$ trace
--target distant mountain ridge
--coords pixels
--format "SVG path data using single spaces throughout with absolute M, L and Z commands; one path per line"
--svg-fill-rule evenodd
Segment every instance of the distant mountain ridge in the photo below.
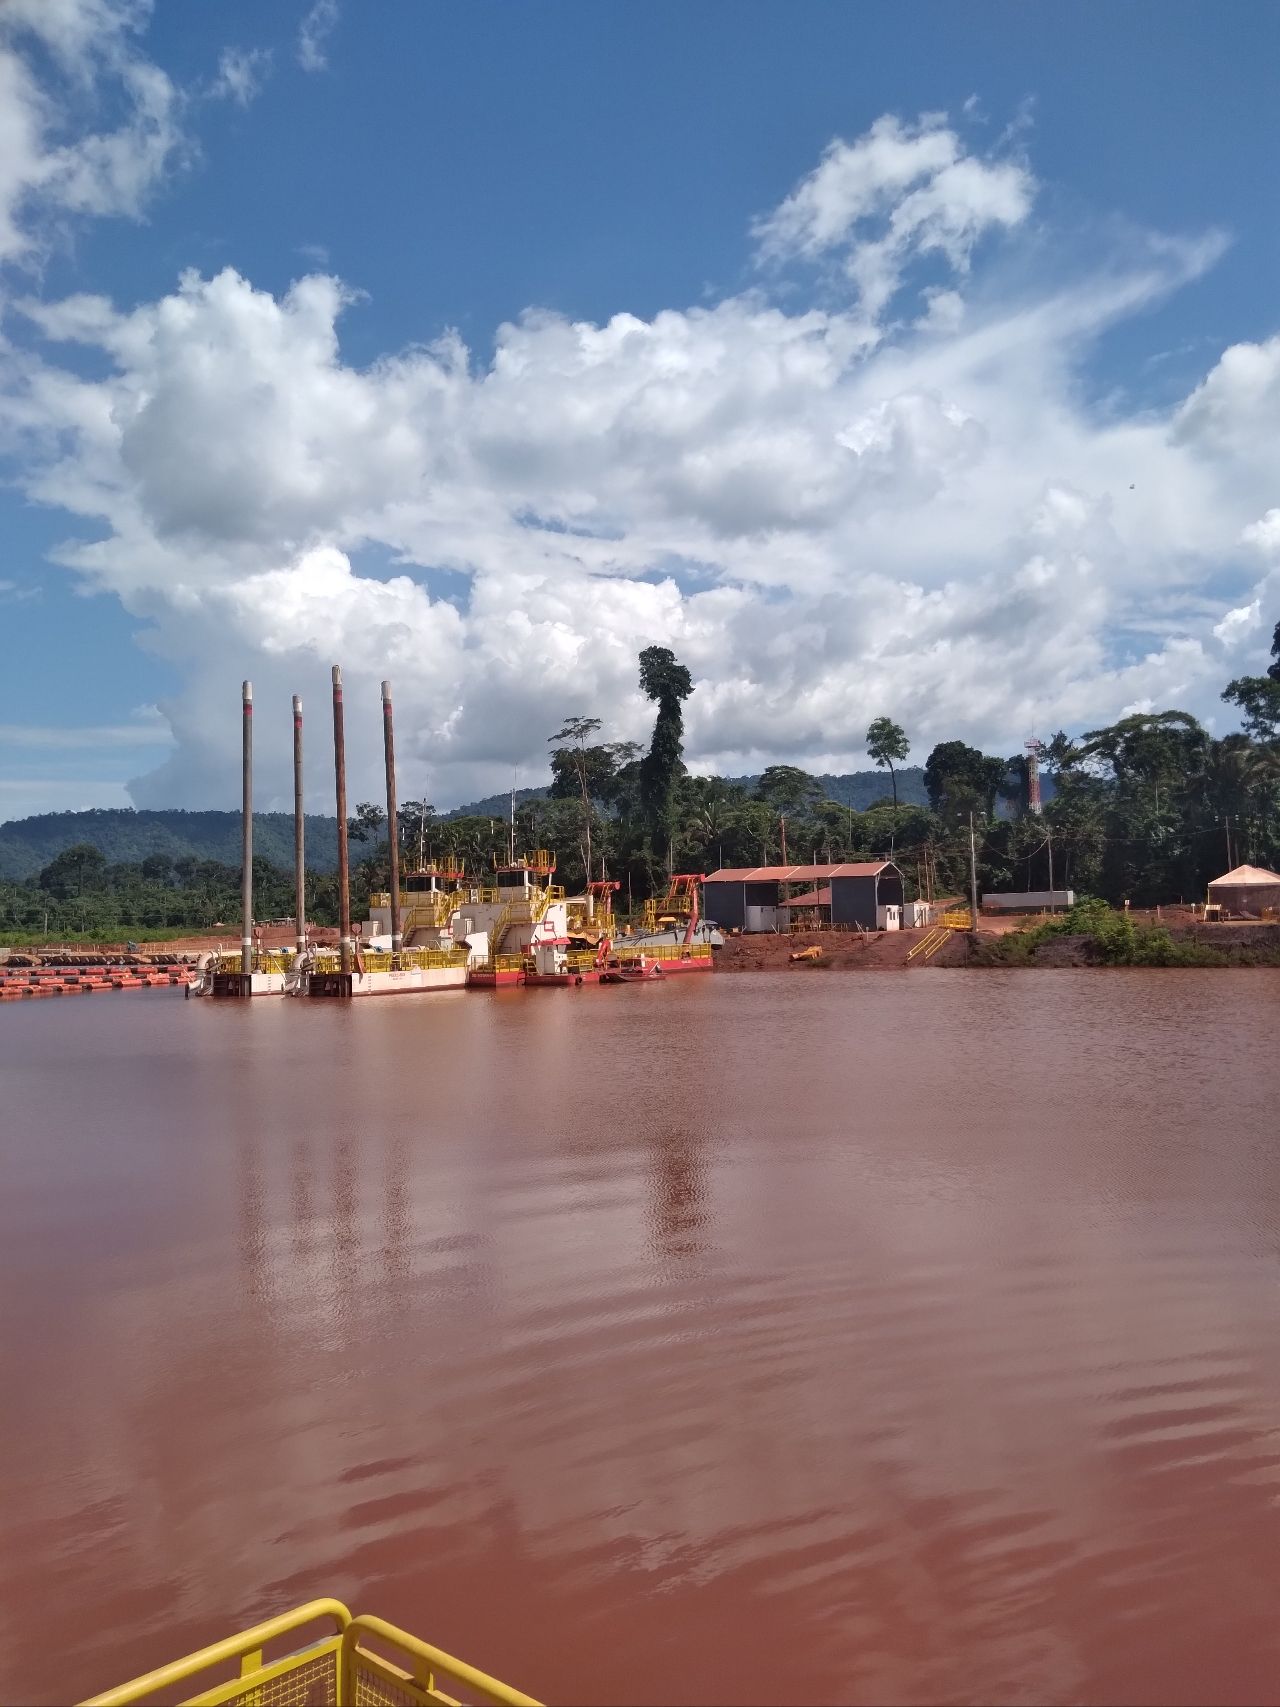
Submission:
M 859 811 L 865 810 L 881 799 L 892 799 L 892 784 L 887 770 L 873 769 L 853 773 L 835 774 L 810 773 L 822 787 L 827 799 Z M 913 805 L 928 806 L 928 798 L 925 790 L 923 768 L 919 766 L 897 767 L 897 798 L 900 806 Z M 729 782 L 753 791 L 759 781 L 758 775 L 725 778 Z
M 0 824 L 0 878 L 14 880 L 36 876 L 57 854 L 78 843 L 91 843 L 112 863 L 136 863 L 153 853 L 215 861 L 239 867 L 241 855 L 241 814 L 228 811 L 141 810 L 104 808 L 75 812 L 44 814 Z M 254 813 L 254 853 L 274 865 L 288 870 L 293 862 L 293 819 L 291 813 Z M 308 865 L 318 870 L 333 870 L 337 862 L 336 818 L 309 814 L 305 819 Z
M 101 808 L 83 811 L 43 814 L 0 824 L 0 879 L 19 880 L 36 876 L 57 854 L 78 843 L 92 843 L 111 863 L 135 863 L 154 853 L 239 865 L 240 857 L 240 814 L 234 811 L 138 810 L 122 808 Z M 876 770 L 816 777 L 830 799 L 859 811 L 891 794 L 888 772 Z M 254 852 L 276 866 L 288 869 L 293 861 L 293 815 L 278 812 L 254 814 Z M 307 864 L 315 870 L 334 870 L 337 859 L 336 818 L 310 814 L 306 816 Z M 510 809 L 510 792 L 483 797 L 441 815 L 448 818 L 470 815 L 506 820 Z M 927 805 L 920 766 L 898 770 L 899 803 Z M 548 796 L 548 787 L 516 789 L 516 804 Z M 751 790 L 759 780 L 756 775 L 724 779 Z

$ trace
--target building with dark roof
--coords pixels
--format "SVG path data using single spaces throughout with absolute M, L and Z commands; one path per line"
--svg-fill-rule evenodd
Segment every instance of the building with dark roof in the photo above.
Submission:
M 818 865 L 764 866 L 749 868 L 723 868 L 709 875 L 704 882 L 705 915 L 724 928 L 750 933 L 789 929 L 791 905 L 812 908 L 815 904 L 829 906 L 831 924 L 872 930 L 900 928 L 904 897 L 902 872 L 891 860 Z M 811 888 L 819 884 L 824 899 L 815 903 Z M 793 897 L 791 890 L 803 885 L 811 892 Z

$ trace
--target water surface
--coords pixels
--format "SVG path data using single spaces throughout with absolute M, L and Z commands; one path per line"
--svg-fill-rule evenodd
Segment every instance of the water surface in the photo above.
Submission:
M 1258 1701 L 1280 1699 L 1280 1137 L 1274 972 L 928 972 L 893 975 L 761 974 L 607 990 L 451 994 L 348 1004 L 186 1002 L 166 990 L 0 1011 L 0 1354 L 0 1700 L 71 1700 L 314 1594 L 379 1612 L 552 1702 Z

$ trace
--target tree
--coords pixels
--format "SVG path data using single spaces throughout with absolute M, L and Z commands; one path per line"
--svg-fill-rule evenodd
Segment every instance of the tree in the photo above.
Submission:
M 374 803 L 362 802 L 357 804 L 354 816 L 348 819 L 348 835 L 351 840 L 360 841 L 372 840 L 378 836 L 386 822 L 386 814 L 384 809 Z
M 903 728 L 885 715 L 873 719 L 866 733 L 866 748 L 868 755 L 879 768 L 887 767 L 890 772 L 894 813 L 894 825 L 890 839 L 890 853 L 892 858 L 896 836 L 898 799 L 895 762 L 904 762 L 910 751 L 909 741 Z
M 435 807 L 423 797 L 417 800 L 411 799 L 398 803 L 397 810 L 400 845 L 414 850 L 415 863 L 425 858 L 427 830 L 435 815 Z
M 1109 765 L 1118 783 L 1168 787 L 1186 777 L 1196 766 L 1208 741 L 1205 731 L 1193 716 L 1177 709 L 1155 713 L 1134 713 L 1105 728 L 1084 733 L 1079 751 L 1080 761 L 1096 760 Z
M 1242 712 L 1245 732 L 1255 741 L 1269 743 L 1280 739 L 1280 661 L 1270 666 L 1267 675 L 1236 678 L 1230 682 L 1221 695 L 1222 700 L 1234 705 Z
M 676 781 L 683 772 L 682 754 L 683 726 L 682 702 L 694 691 L 691 674 L 666 647 L 650 646 L 639 654 L 640 684 L 643 694 L 658 706 L 650 747 L 640 763 L 640 797 L 655 857 L 661 857 L 660 850 L 669 850 L 674 836 L 674 801 Z
M 158 851 L 147 856 L 141 861 L 140 868 L 141 875 L 146 881 L 164 884 L 171 883 L 175 863 L 170 855 Z
M 796 766 L 780 764 L 767 767 L 760 777 L 755 790 L 756 798 L 766 803 L 781 815 L 796 815 L 811 812 L 822 798 L 823 791 L 820 784 L 808 773 Z
M 957 740 L 937 744 L 928 757 L 924 770 L 924 782 L 932 810 L 956 823 L 970 811 L 981 818 L 988 819 L 993 815 L 995 798 L 1005 773 L 1005 761 L 986 757 L 980 751 Z
M 38 879 L 39 887 L 60 900 L 75 896 L 82 897 L 87 890 L 98 886 L 107 864 L 106 858 L 97 847 L 89 843 L 78 843 L 66 849 L 55 857 L 41 872 Z
M 567 717 L 558 732 L 549 739 L 549 743 L 562 743 L 552 752 L 553 780 L 552 795 L 556 797 L 558 788 L 570 776 L 575 780 L 581 801 L 582 819 L 583 862 L 588 882 L 592 873 L 592 815 L 591 794 L 588 777 L 587 737 L 596 733 L 602 726 L 602 720 L 594 717 Z

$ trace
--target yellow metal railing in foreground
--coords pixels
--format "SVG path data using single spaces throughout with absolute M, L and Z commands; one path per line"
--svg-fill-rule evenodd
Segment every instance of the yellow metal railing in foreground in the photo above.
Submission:
M 539 1707 L 535 1700 L 374 1616 L 352 1616 L 341 1602 L 326 1599 L 314 1601 L 91 1698 L 83 1707 L 126 1707 L 162 1696 L 185 1707 L 211 1707 L 234 1702 L 246 1707 L 417 1707 L 432 1703 L 480 1702 L 506 1707 Z M 332 1630 L 297 1647 L 298 1632 L 321 1623 Z M 268 1647 L 285 1650 L 268 1655 Z

